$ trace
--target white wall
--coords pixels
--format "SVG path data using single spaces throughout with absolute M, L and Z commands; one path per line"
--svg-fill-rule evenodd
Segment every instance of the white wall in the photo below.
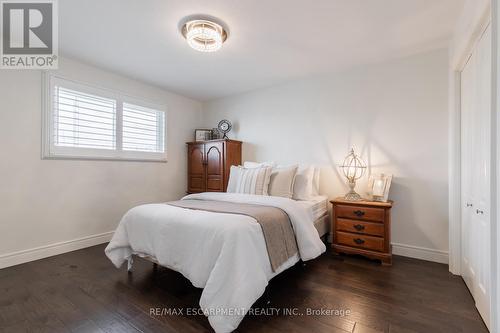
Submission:
M 167 145 L 168 163 L 114 161 L 58 160 L 41 160 L 41 71 L 3 70 L 0 74 L 0 139 L 1 145 L 0 180 L 0 267 L 106 241 L 109 237 L 109 232 L 114 230 L 123 214 L 131 207 L 143 203 L 165 201 L 178 198 L 184 194 L 186 189 L 186 159 L 184 142 L 193 139 L 193 129 L 199 125 L 200 120 L 201 104 L 190 99 L 67 59 L 62 59 L 57 73 L 69 78 L 124 92 L 131 96 L 137 97 L 168 106 L 168 120 Z
M 41 73 L 37 71 L 2 71 L 0 78 L 0 135 L 2 158 L 0 165 L 0 268 L 10 265 L 106 241 L 126 210 L 138 204 L 176 199 L 186 192 L 186 163 L 184 142 L 192 139 L 193 129 L 197 127 L 214 127 L 221 118 L 232 119 L 235 128 L 231 135 L 245 142 L 243 152 L 245 160 L 275 160 L 281 163 L 313 163 L 323 166 L 321 191 L 332 198 L 346 192 L 344 181 L 335 167 L 353 145 L 371 167 L 371 171 L 393 173 L 395 177 L 390 197 L 396 201 L 393 216 L 393 242 L 397 245 L 394 252 L 444 262 L 448 251 L 447 180 L 447 52 L 442 50 L 388 63 L 359 68 L 348 72 L 316 77 L 203 104 L 69 59 L 61 59 L 59 75 L 125 92 L 130 95 L 168 106 L 168 163 L 104 161 L 41 160 Z M 367 177 L 360 184 L 363 193 Z
M 448 263 L 448 176 L 447 172 L 448 126 L 447 110 L 448 80 L 448 50 L 440 50 L 386 63 L 359 68 L 347 72 L 306 79 L 283 85 L 205 103 L 203 107 L 203 122 L 206 127 L 214 127 L 220 119 L 227 118 L 233 122 L 234 130 L 229 136 L 244 141 L 243 160 L 272 160 L 282 163 L 302 163 L 322 165 L 321 192 L 331 198 L 341 195 L 347 190 L 344 180 L 338 173 L 338 166 L 352 145 L 371 168 L 370 172 L 382 172 L 395 174 L 389 198 L 394 199 L 392 238 L 395 253 Z M 366 176 L 360 185 L 361 192 L 366 191 Z

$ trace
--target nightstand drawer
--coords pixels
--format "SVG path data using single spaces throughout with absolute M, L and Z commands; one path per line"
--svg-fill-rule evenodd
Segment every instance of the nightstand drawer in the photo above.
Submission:
M 367 249 L 377 251 L 384 251 L 384 238 L 363 235 L 351 233 L 336 231 L 336 240 L 338 244 L 354 247 Z
M 384 224 L 380 223 L 367 222 L 356 220 L 338 218 L 335 223 L 336 230 L 356 233 L 384 237 Z
M 342 205 L 337 205 L 335 208 L 336 217 L 344 218 L 348 218 L 362 220 L 374 221 L 379 222 L 383 222 L 385 215 L 385 210 L 382 208 L 364 207 L 360 206 Z

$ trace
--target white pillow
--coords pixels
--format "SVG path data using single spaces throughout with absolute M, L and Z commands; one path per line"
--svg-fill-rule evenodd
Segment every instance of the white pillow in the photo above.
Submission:
M 239 166 L 231 166 L 227 190 L 228 193 L 240 193 L 262 195 L 268 195 L 268 191 L 270 176 L 272 171 L 271 167 L 250 168 L 246 168 Z
M 311 166 L 305 167 L 299 167 L 295 179 L 293 190 L 293 199 L 298 200 L 311 200 L 313 196 L 313 185 L 314 181 L 315 167 Z
M 240 171 L 241 167 L 232 165 L 230 168 L 228 183 L 226 191 L 228 193 L 235 193 L 239 177 L 240 177 Z
M 266 167 L 270 166 L 271 167 L 275 167 L 277 163 L 273 162 L 257 162 L 245 161 L 243 166 L 246 168 L 253 168 Z
M 274 168 L 271 174 L 268 193 L 272 196 L 277 196 L 281 197 L 292 198 L 295 178 L 297 172 L 298 166 L 298 165 L 280 168 Z

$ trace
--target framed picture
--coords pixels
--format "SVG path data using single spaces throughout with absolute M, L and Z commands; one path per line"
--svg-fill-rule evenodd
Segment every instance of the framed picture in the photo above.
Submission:
M 219 139 L 223 138 L 222 137 L 221 132 L 217 129 L 219 128 L 214 128 L 212 129 L 211 138 L 212 140 Z
M 210 129 L 196 129 L 195 132 L 195 141 L 202 141 L 211 140 L 212 136 L 212 130 Z
M 371 200 L 381 202 L 387 202 L 388 200 L 389 190 L 391 185 L 392 179 L 392 175 L 380 174 L 373 174 L 369 176 L 368 186 L 368 190 Z

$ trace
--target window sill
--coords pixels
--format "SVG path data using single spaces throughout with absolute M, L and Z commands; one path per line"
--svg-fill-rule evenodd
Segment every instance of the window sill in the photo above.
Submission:
M 42 160 L 76 160 L 99 161 L 112 161 L 135 162 L 147 162 L 164 163 L 168 162 L 167 158 L 158 159 L 156 158 L 141 158 L 119 157 L 97 157 L 75 156 L 42 156 Z
M 113 152 L 101 152 L 98 154 L 94 151 L 84 152 L 86 151 L 76 152 L 70 148 L 69 152 L 64 149 L 57 149 L 60 151 L 54 152 L 42 152 L 42 160 L 76 160 L 111 161 L 119 161 L 142 162 L 152 162 L 167 163 L 167 157 L 166 153 L 155 153 L 133 152 L 121 152 L 117 154 L 113 154 Z

